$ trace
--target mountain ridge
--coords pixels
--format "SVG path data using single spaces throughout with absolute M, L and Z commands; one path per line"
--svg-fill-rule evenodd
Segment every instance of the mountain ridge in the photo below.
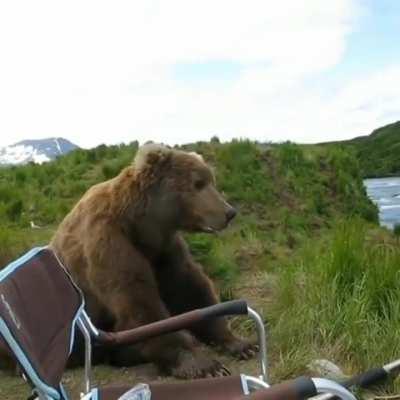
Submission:
M 361 170 L 363 176 L 368 178 L 379 177 L 400 176 L 400 120 L 396 122 L 380 127 L 372 131 L 369 135 L 357 137 L 341 143 L 354 147 L 353 148 L 356 152 L 359 162 Z

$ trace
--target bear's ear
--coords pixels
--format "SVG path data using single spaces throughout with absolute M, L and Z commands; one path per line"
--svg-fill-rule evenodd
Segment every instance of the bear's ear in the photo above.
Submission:
M 170 160 L 171 156 L 171 152 L 169 151 L 162 151 L 164 150 L 160 151 L 152 152 L 148 153 L 146 161 L 147 166 L 161 166 L 165 165 L 168 160 Z
M 205 163 L 204 159 L 202 155 L 196 152 L 189 152 L 188 154 L 196 158 L 204 163 Z
M 171 149 L 161 145 L 152 144 L 148 144 L 141 147 L 138 151 L 134 160 L 134 166 L 137 171 L 141 171 L 145 169 L 152 169 L 157 168 L 163 166 L 171 159 L 172 153 Z

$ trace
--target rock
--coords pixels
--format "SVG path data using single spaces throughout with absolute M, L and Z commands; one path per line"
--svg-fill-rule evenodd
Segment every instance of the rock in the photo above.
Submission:
M 347 377 L 341 369 L 331 361 L 324 359 L 317 359 L 310 362 L 307 366 L 308 369 L 314 373 L 315 377 L 320 377 L 330 379 L 336 381 L 341 381 L 347 378 Z

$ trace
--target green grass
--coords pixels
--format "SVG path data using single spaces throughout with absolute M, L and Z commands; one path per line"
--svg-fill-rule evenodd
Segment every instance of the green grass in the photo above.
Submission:
M 309 361 L 316 358 L 329 358 L 345 368 L 348 373 L 358 371 L 396 359 L 400 356 L 400 343 L 397 338 L 400 327 L 400 249 L 396 243 L 385 238 L 376 238 L 370 235 L 370 226 L 360 219 L 352 219 L 338 223 L 329 238 L 305 249 L 299 260 L 286 266 L 278 278 L 276 294 L 277 297 L 270 310 L 273 346 L 281 355 L 281 375 L 291 375 L 291 365 L 294 371 L 304 370 Z

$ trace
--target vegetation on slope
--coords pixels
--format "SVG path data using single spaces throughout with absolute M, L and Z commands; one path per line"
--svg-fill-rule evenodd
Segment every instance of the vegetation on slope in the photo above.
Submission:
M 240 257 L 235 253 L 251 240 L 257 248 L 262 261 L 268 263 L 295 248 L 304 238 L 309 237 L 317 230 L 329 226 L 331 219 L 339 215 L 359 215 L 370 220 L 376 220 L 376 209 L 366 198 L 356 161 L 351 153 L 336 147 L 319 149 L 303 147 L 288 143 L 272 147 L 262 147 L 248 141 L 234 141 L 228 144 L 210 143 L 200 143 L 186 147 L 201 153 L 215 168 L 219 187 L 240 211 L 239 217 L 233 228 L 219 238 L 205 235 L 193 235 L 190 239 L 195 254 L 211 265 L 210 269 L 218 275 L 225 274 L 219 270 L 235 271 L 238 267 Z M 91 150 L 77 150 L 53 162 L 41 165 L 32 164 L 0 170 L 0 262 L 4 263 L 35 243 L 46 241 L 54 228 L 87 188 L 94 184 L 114 176 L 125 166 L 131 162 L 137 149 L 137 143 L 115 146 L 100 146 Z M 30 229 L 30 221 L 45 229 Z
M 381 337 L 398 319 L 394 305 L 400 296 L 390 280 L 395 278 L 396 253 L 384 250 L 379 240 L 367 238 L 366 229 L 378 220 L 376 207 L 367 199 L 355 152 L 340 146 L 301 146 L 290 143 L 268 146 L 245 141 L 233 141 L 224 145 L 215 141 L 184 146 L 189 150 L 198 151 L 216 170 L 218 186 L 240 211 L 232 226 L 218 236 L 199 234 L 187 235 L 194 256 L 203 263 L 208 273 L 218 282 L 223 298 L 246 297 L 267 316 L 271 333 L 273 375 L 277 380 L 303 371 L 308 360 L 325 356 L 343 363 L 347 369 L 389 356 L 391 335 L 385 342 Z M 58 223 L 88 187 L 115 175 L 133 159 L 138 144 L 107 147 L 103 146 L 90 150 L 77 150 L 49 164 L 0 169 L 0 264 L 4 265 L 32 246 L 47 242 Z M 379 339 L 386 352 L 364 352 L 364 359 L 358 356 L 360 349 L 365 350 L 368 340 L 373 347 Z M 361 322 L 368 320 L 368 331 L 357 337 Z M 104 368 L 110 380 L 120 377 L 120 372 Z M 247 333 L 248 324 L 235 323 L 236 329 Z M 353 218 L 342 228 L 336 228 L 338 221 Z M 10 389 L 15 383 L 11 380 L 4 395 L 11 399 Z M 246 372 L 255 372 L 255 363 L 245 368 Z M 388 288 L 390 294 L 382 296 L 381 288 Z M 383 257 L 378 272 L 378 253 Z M 31 229 L 31 221 L 42 228 Z M 230 368 L 235 369 L 237 363 L 231 361 Z M 351 318 L 359 311 L 359 318 Z
M 377 129 L 368 136 L 360 137 L 347 142 L 356 149 L 360 164 L 363 176 L 371 178 L 373 177 L 394 176 L 400 175 L 400 121 Z

